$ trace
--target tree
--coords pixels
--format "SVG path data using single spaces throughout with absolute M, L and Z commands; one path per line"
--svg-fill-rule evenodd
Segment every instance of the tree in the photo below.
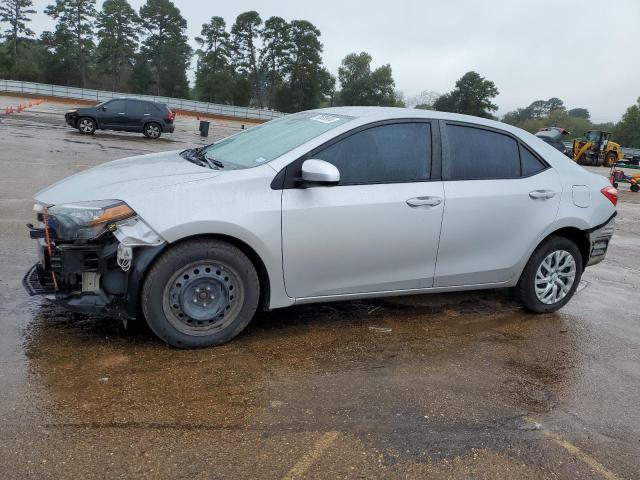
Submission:
M 470 71 L 458 80 L 453 91 L 438 98 L 434 104 L 434 109 L 442 111 L 447 111 L 455 113 L 460 113 L 489 118 L 493 117 L 491 112 L 496 111 L 498 107 L 490 101 L 499 94 L 494 82 L 487 80 L 476 72 Z
M 372 71 L 371 66 L 372 56 L 365 52 L 359 54 L 353 53 L 346 56 L 343 60 L 338 72 L 338 77 L 341 85 L 340 102 L 344 105 L 383 106 L 396 106 L 395 83 L 392 76 L 392 70 L 389 64 L 384 65 Z
M 590 119 L 590 114 L 587 108 L 574 108 L 572 109 L 571 109 L 567 112 L 569 116 L 575 118 Z
M 265 85 L 266 97 L 268 106 L 273 108 L 278 90 L 282 88 L 285 78 L 287 65 L 293 46 L 291 41 L 290 26 L 282 17 L 271 17 L 265 21 L 264 26 L 261 32 L 261 38 L 263 46 L 260 52 L 260 69 L 263 74 Z
M 302 20 L 293 20 L 289 26 L 291 45 L 289 58 L 283 70 L 286 76 L 286 80 L 276 95 L 276 108 L 283 111 L 292 112 L 316 108 L 332 94 L 335 86 L 335 80 L 322 64 L 322 45 L 319 39 L 321 33 L 312 23 Z
M 634 148 L 640 148 L 640 96 L 635 105 L 630 106 L 626 111 L 621 120 L 615 127 L 613 132 L 613 136 L 618 143 L 625 147 Z
M 104 75 L 109 81 L 109 88 L 114 91 L 119 91 L 123 75 L 130 74 L 133 67 L 136 49 L 138 45 L 139 17 L 130 5 L 127 0 L 106 0 L 102 6 L 102 10 L 98 15 L 96 25 L 98 29 L 97 35 L 99 42 L 96 51 L 96 62 L 98 71 Z
M 229 34 L 226 30 L 226 24 L 223 17 L 213 16 L 210 21 L 202 26 L 201 35 L 194 40 L 201 46 L 196 52 L 198 59 L 196 74 L 196 94 L 198 99 L 219 103 L 227 103 L 233 100 L 233 72 L 230 66 L 230 53 Z
M 258 106 L 263 107 L 262 92 L 258 62 L 258 50 L 256 42 L 259 37 L 262 20 L 256 11 L 249 11 L 239 14 L 231 30 L 233 45 L 235 62 L 238 74 L 248 79 L 251 84 L 253 97 Z
M 146 31 L 146 37 L 143 42 L 141 50 L 142 56 L 138 56 L 138 61 L 146 63 L 153 76 L 154 84 L 136 85 L 143 88 L 137 92 L 142 93 L 153 93 L 160 95 L 187 98 L 189 90 L 186 72 L 192 53 L 185 34 L 187 23 L 177 7 L 169 0 L 148 0 L 140 9 L 139 15 L 142 25 Z
M 435 91 L 429 90 L 425 90 L 412 97 L 408 98 L 406 102 L 407 106 L 412 107 L 418 109 L 423 109 L 428 110 L 433 109 L 433 105 L 435 101 L 441 95 Z
M 4 0 L 0 5 L 0 21 L 8 23 L 9 27 L 5 32 L 4 36 L 11 46 L 10 50 L 14 63 L 17 58 L 17 50 L 19 41 L 25 38 L 34 37 L 35 33 L 31 29 L 27 27 L 27 22 L 31 21 L 30 15 L 36 14 L 35 10 L 31 8 L 33 4 L 32 0 Z
M 95 47 L 92 39 L 94 23 L 97 13 L 95 9 L 95 0 L 56 0 L 56 4 L 47 6 L 44 12 L 57 21 L 55 31 L 43 33 L 43 38 L 55 52 L 55 59 L 59 64 L 61 71 L 66 79 L 66 83 L 75 83 L 75 72 L 80 72 L 80 85 L 86 88 L 90 58 Z

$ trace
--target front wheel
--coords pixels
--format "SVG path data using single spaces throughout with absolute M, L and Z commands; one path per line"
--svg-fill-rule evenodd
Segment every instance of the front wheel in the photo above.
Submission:
M 516 297 L 527 310 L 536 313 L 547 313 L 556 311 L 563 307 L 573 296 L 579 284 L 583 269 L 583 261 L 580 251 L 575 243 L 563 237 L 553 236 L 544 241 L 534 252 L 528 262 L 514 291 Z
M 78 120 L 77 126 L 80 133 L 89 135 L 94 133 L 97 127 L 96 122 L 91 118 L 87 117 L 83 117 Z
M 630 186 L 630 190 L 635 193 L 639 192 L 640 190 L 640 186 L 637 184 L 633 184 Z
M 257 309 L 260 293 L 259 279 L 254 265 L 244 253 L 233 245 L 217 240 L 192 240 L 180 244 L 165 252 L 149 271 L 144 283 L 142 293 L 142 309 L 147 322 L 154 333 L 169 345 L 179 348 L 197 348 L 223 344 L 238 335 L 251 321 Z
M 160 125 L 154 122 L 150 122 L 145 125 L 144 128 L 143 132 L 146 137 L 152 139 L 156 139 L 160 137 L 161 135 L 161 129 Z

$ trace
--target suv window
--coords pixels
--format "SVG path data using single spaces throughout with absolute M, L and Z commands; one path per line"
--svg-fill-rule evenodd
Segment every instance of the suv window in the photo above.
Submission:
M 142 115 L 146 113 L 151 113 L 151 105 L 147 102 L 135 100 L 128 100 L 127 103 L 127 113 L 133 115 Z
M 447 134 L 450 151 L 450 159 L 447 165 L 443 165 L 443 176 L 444 180 L 469 179 L 494 179 L 519 177 L 521 173 L 518 143 L 510 136 L 495 132 L 478 128 L 455 125 L 447 125 Z
M 122 112 L 126 112 L 126 103 L 128 103 L 124 100 L 114 100 L 105 104 L 104 107 L 106 107 L 108 112 L 113 112 L 117 113 Z
M 340 172 L 340 185 L 351 184 L 409 182 L 430 179 L 431 157 L 431 124 L 425 123 L 415 123 L 401 123 L 377 126 L 356 133 L 345 138 L 313 155 L 313 158 L 324 160 L 336 166 Z

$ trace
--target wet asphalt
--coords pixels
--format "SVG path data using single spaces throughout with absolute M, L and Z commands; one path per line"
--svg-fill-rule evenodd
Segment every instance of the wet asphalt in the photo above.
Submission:
M 559 313 L 539 316 L 525 314 L 505 291 L 426 296 L 302 306 L 260 314 L 243 334 L 225 347 L 181 352 L 162 345 L 142 323 L 125 329 L 118 321 L 68 313 L 22 291 L 21 277 L 37 256 L 23 224 L 33 220 L 31 196 L 39 189 L 81 169 L 123 156 L 180 148 L 199 143 L 194 120 L 179 121 L 177 133 L 154 143 L 137 135 L 101 132 L 89 138 L 61 125 L 58 105 L 45 104 L 0 121 L 0 478 L 178 478 L 201 479 L 273 478 L 586 478 L 625 479 L 640 478 L 640 196 L 622 186 L 617 232 L 605 262 L 587 270 L 581 292 Z M 217 136 L 238 125 L 220 124 Z

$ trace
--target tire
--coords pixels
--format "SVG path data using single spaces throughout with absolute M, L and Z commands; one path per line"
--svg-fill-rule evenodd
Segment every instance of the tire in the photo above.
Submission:
M 636 193 L 640 191 L 640 186 L 638 184 L 634 184 L 630 186 L 630 190 L 633 192 L 637 192 Z
M 160 124 L 154 122 L 150 122 L 145 125 L 143 131 L 144 134 L 147 138 L 154 139 L 160 138 L 162 131 Z
M 609 168 L 616 164 L 618 160 L 618 155 L 612 152 L 605 157 L 604 166 L 609 167 Z
M 238 335 L 251 321 L 256 311 L 260 295 L 260 282 L 254 265 L 240 249 L 228 243 L 217 240 L 190 240 L 175 246 L 165 252 L 151 268 L 145 279 L 141 295 L 141 305 L 144 316 L 151 330 L 166 343 L 177 348 L 199 348 L 224 344 Z
M 583 270 L 583 260 L 579 249 L 575 243 L 563 237 L 553 236 L 546 240 L 535 250 L 527 263 L 514 291 L 515 296 L 526 310 L 535 313 L 547 313 L 556 311 L 563 307 L 573 296 L 579 284 Z M 540 281 L 544 274 L 554 272 L 557 264 L 560 268 L 556 276 L 545 275 L 552 280 L 544 282 Z M 550 287 L 550 291 L 545 295 L 542 290 L 548 290 L 544 287 Z M 552 268 L 547 272 L 543 263 Z M 565 285 L 567 289 L 559 288 L 561 283 Z M 573 269 L 573 281 L 569 281 Z M 537 292 L 537 287 L 540 287 L 540 296 Z
M 89 117 L 81 117 L 77 123 L 77 127 L 80 133 L 90 135 L 94 133 L 97 127 L 96 121 Z

